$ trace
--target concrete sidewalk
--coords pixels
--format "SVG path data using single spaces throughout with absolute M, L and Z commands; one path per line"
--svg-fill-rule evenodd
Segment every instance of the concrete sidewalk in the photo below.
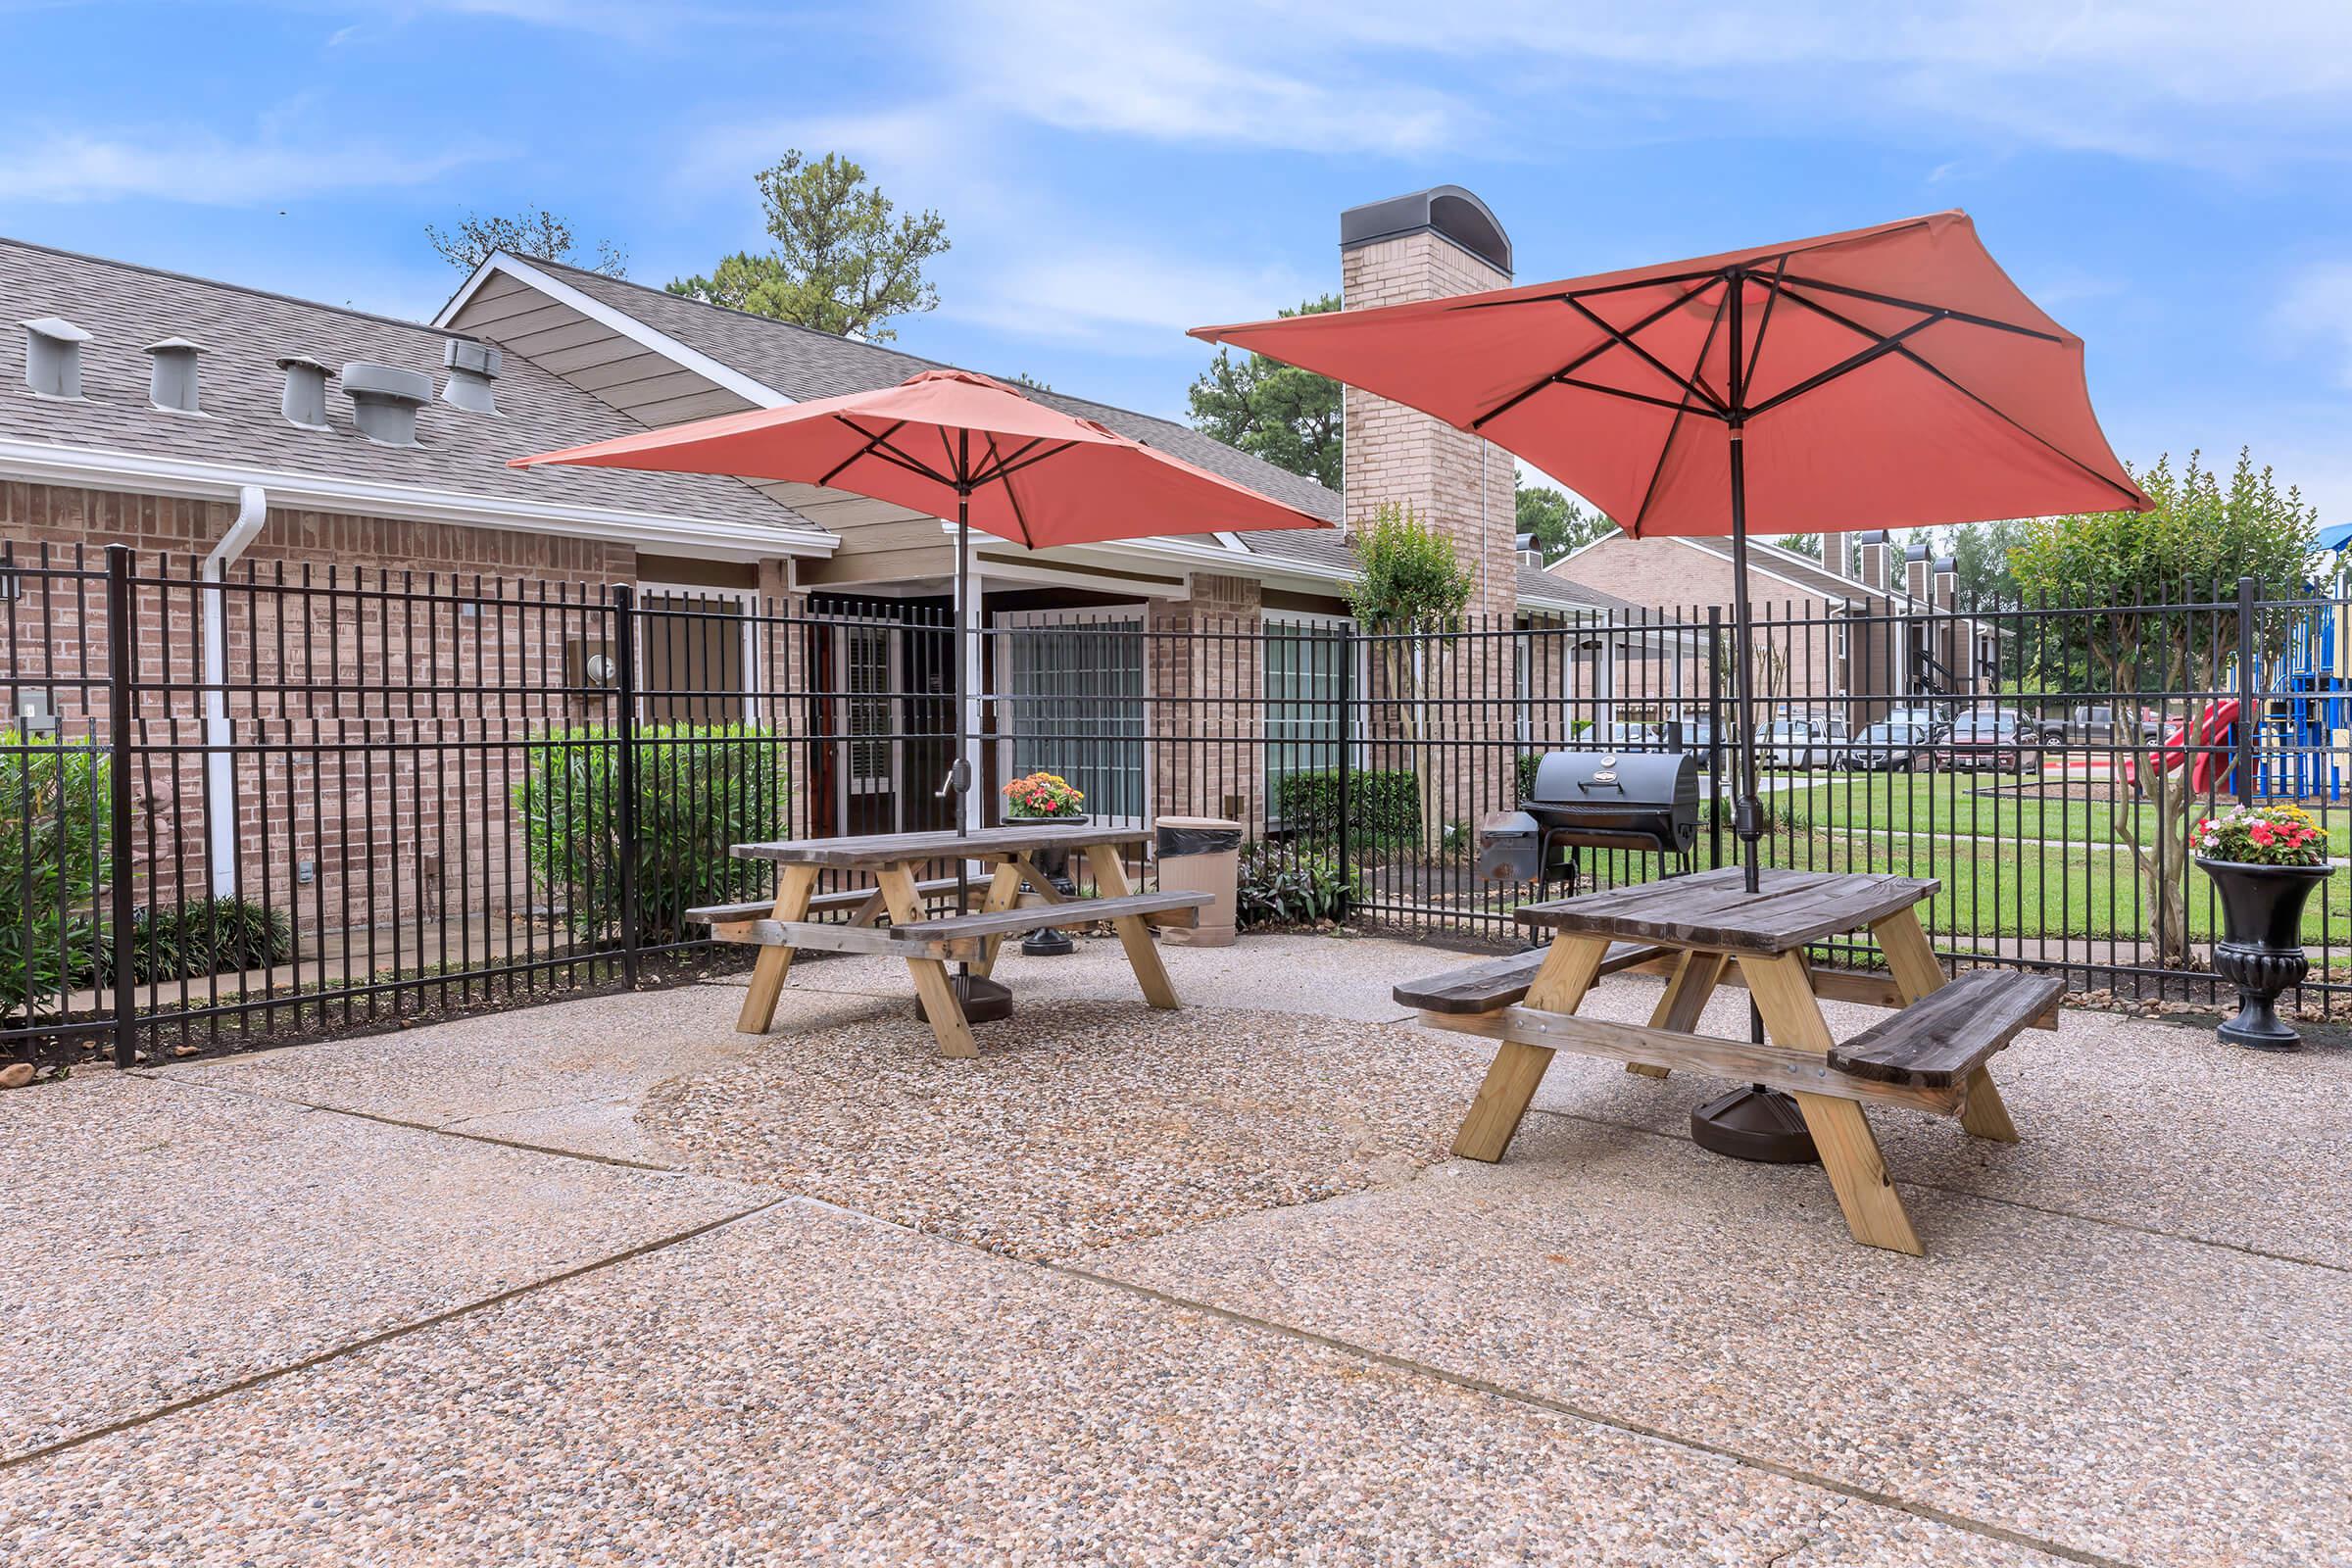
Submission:
M 2352 1564 L 2351 1051 L 2260 1058 L 2176 1027 L 2074 1012 L 1997 1060 L 2024 1144 L 1983 1145 L 1929 1117 L 1874 1118 L 1930 1255 L 1920 1260 L 1852 1247 L 1818 1169 L 1740 1165 L 1696 1152 L 1683 1130 L 1711 1086 L 1561 1057 L 1511 1155 L 1496 1167 L 1444 1159 L 1444 1146 L 1486 1061 L 1480 1043 L 1412 1028 L 1387 988 L 1454 956 L 1382 939 L 1291 937 L 1166 955 L 1187 1011 L 1143 1009 L 1113 944 L 1004 966 L 1022 1005 L 968 1063 L 940 1060 L 889 963 L 843 957 L 797 968 L 774 1036 L 734 1036 L 735 986 L 610 998 L 0 1096 L 12 1215 L 0 1251 L 0 1563 L 936 1563 Z M 1656 982 L 1620 976 L 1595 1001 L 1612 1017 L 1645 1016 Z

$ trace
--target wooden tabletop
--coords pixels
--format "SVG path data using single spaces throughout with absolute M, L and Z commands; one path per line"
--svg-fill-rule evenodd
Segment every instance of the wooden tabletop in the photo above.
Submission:
M 1050 849 L 1078 849 L 1095 845 L 1140 843 L 1152 839 L 1152 829 L 1131 824 L 1039 822 L 981 828 L 961 837 L 952 829 L 904 833 L 805 839 L 735 845 L 730 853 L 737 858 L 848 869 L 869 869 L 919 861 L 969 857 L 1023 855 Z
M 1939 890 L 1938 880 L 1873 874 L 1828 873 L 1766 868 L 1760 874 L 1760 893 L 1747 892 L 1740 867 L 1732 867 L 1518 907 L 1517 920 L 1533 927 L 1727 952 L 1784 954 L 1830 936 L 1856 930 L 1922 902 Z

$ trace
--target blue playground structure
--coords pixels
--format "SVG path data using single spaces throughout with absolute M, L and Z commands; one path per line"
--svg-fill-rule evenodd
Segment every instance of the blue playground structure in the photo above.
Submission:
M 2257 684 L 2271 695 L 2258 708 L 2256 794 L 2264 798 L 2343 800 L 2345 755 L 2352 750 L 2352 595 L 2348 595 L 2347 549 L 2352 546 L 2352 523 L 2339 523 L 2319 532 L 2315 552 L 2334 557 L 2330 580 L 2307 583 L 2315 602 L 2294 613 L 2284 648 L 2257 675 Z

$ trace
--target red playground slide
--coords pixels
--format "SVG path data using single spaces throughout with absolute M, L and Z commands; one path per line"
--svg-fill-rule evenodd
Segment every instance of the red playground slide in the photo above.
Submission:
M 2197 736 L 2193 744 L 2185 737 L 2189 724 L 2175 725 L 2164 737 L 2153 760 L 2159 772 L 2171 772 L 2181 766 L 2190 744 L 2200 748 L 2189 770 L 2189 786 L 2195 794 L 2220 789 L 2231 765 L 2230 738 L 2239 710 L 2239 702 L 2231 697 L 2207 705 L 2193 721 Z M 2136 785 L 2139 758 L 2135 756 L 2124 760 L 2123 770 L 2126 780 Z

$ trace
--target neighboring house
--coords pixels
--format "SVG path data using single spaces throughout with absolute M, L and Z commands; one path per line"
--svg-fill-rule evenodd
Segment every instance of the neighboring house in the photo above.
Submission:
M 1965 699 L 1998 670 L 1998 633 L 1993 623 L 1955 612 L 1955 564 L 1917 545 L 1897 556 L 1883 529 L 1857 535 L 1853 575 L 1766 540 L 1749 544 L 1749 594 L 1760 632 L 1752 679 L 1758 700 L 1775 712 L 1822 707 L 1858 725 L 1915 699 Z M 1680 628 L 1704 625 L 1709 605 L 1723 607 L 1726 633 L 1736 584 L 1729 540 L 1717 538 L 1656 537 L 1635 539 L 1613 531 L 1548 565 L 1547 573 L 1592 591 L 1636 602 L 1675 627 L 1616 640 L 1613 666 L 1601 683 L 1625 718 L 1672 717 L 1705 699 L 1709 680 L 1702 641 Z

